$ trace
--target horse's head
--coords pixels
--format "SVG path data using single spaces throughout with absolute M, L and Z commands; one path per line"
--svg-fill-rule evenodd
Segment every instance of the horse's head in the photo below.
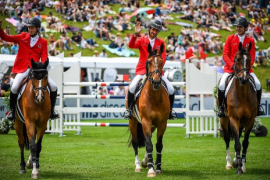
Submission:
M 242 47 L 242 43 L 240 41 L 239 46 L 239 48 L 237 54 L 235 55 L 234 62 L 234 74 L 240 82 L 243 85 L 247 83 L 249 75 L 249 73 L 251 66 L 251 61 L 250 52 L 249 54 L 252 45 L 251 42 L 247 48 Z
M 47 67 L 49 63 L 49 59 L 47 59 L 44 63 L 38 62 L 34 62 L 32 58 L 31 60 L 31 62 L 32 68 L 30 74 L 30 78 L 32 83 L 32 87 L 34 91 L 36 104 L 37 103 L 42 103 L 44 100 L 44 98 L 46 90 L 48 83 L 48 74 Z
M 148 51 L 149 53 L 147 62 L 146 66 L 146 70 L 147 70 L 146 74 L 154 89 L 156 90 L 160 88 L 162 76 L 162 70 L 163 60 L 161 56 L 161 55 L 163 52 L 164 48 L 163 44 L 161 45 L 159 50 L 157 51 L 152 51 L 152 48 L 149 42 L 148 47 Z

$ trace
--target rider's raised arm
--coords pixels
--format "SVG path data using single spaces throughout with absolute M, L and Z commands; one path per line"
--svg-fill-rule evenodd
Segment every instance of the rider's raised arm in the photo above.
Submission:
M 251 61 L 251 65 L 252 67 L 255 61 L 255 50 L 256 52 L 255 47 L 255 43 L 253 37 L 251 41 L 252 45 L 250 52 Z
M 231 51 L 231 40 L 233 36 L 229 36 L 226 40 L 223 52 L 223 58 L 224 62 L 228 65 L 231 70 L 234 64 L 234 61 L 230 59 Z
M 137 38 L 139 37 L 137 36 L 135 35 L 136 34 L 132 35 L 128 45 L 130 47 L 128 48 L 135 49 L 140 49 L 141 45 L 141 38 Z
M 2 28 L 0 28 L 0 35 L 1 39 L 8 42 L 19 43 L 19 41 L 22 35 L 21 34 L 17 35 L 8 35 L 4 32 Z
M 47 60 L 48 56 L 47 44 L 47 40 L 45 39 L 43 39 L 42 44 L 42 51 L 41 55 L 40 59 L 41 57 L 41 62 L 43 63 Z

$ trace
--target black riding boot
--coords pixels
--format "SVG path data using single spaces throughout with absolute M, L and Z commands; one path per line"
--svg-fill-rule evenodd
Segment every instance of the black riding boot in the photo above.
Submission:
M 257 116 L 265 115 L 263 107 L 260 105 L 262 90 L 261 89 L 259 90 L 257 90 L 257 95 L 258 107 Z
M 218 89 L 218 99 L 219 105 L 218 110 L 218 114 L 217 114 L 219 118 L 225 117 L 226 116 L 224 112 L 223 100 L 224 100 L 225 95 L 225 91 L 220 91 L 222 90 Z
M 8 115 L 5 117 L 9 120 L 14 120 L 15 116 L 15 105 L 16 107 L 17 99 L 18 95 L 13 93 L 10 91 L 10 111 Z
M 128 92 L 128 100 L 127 98 L 128 103 L 128 107 L 124 113 L 124 119 L 130 120 L 128 119 L 130 119 L 132 114 L 131 115 L 132 111 L 132 107 L 131 107 L 134 100 L 134 94 L 129 91 Z
M 172 120 L 176 119 L 177 117 L 176 113 L 172 110 L 175 97 L 175 93 L 171 94 L 173 95 L 169 95 L 170 105 L 170 112 L 169 119 Z
M 57 90 L 53 92 L 51 90 L 50 94 L 51 106 L 51 112 L 50 119 L 54 119 L 59 118 L 59 114 L 56 113 L 55 110 L 54 111 L 57 95 Z

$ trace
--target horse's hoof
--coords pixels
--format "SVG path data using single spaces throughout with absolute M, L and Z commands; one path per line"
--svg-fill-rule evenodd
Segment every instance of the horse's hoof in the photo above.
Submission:
M 156 175 L 156 174 L 153 168 L 150 168 L 148 172 L 147 177 L 155 177 Z
M 147 168 L 147 161 L 145 164 L 144 159 L 141 164 L 141 165 L 143 168 Z
M 156 174 L 162 174 L 162 170 L 156 170 Z
M 19 174 L 20 173 L 21 174 L 25 174 L 26 172 L 26 170 L 20 170 Z
M 27 161 L 26 166 L 28 169 L 32 169 L 33 168 L 32 161 Z
M 37 173 L 38 174 L 33 174 L 32 172 L 31 177 L 33 179 L 38 179 L 39 178 L 39 174 Z
M 231 170 L 232 168 L 232 166 L 226 166 L 226 170 Z
M 142 172 L 142 169 L 140 168 L 135 168 L 135 172 Z
M 234 159 L 232 165 L 235 169 L 237 166 L 236 159 Z
M 242 168 L 242 170 L 245 174 L 246 172 L 246 168 Z
M 147 176 L 148 177 L 155 177 L 156 175 L 156 173 L 154 172 L 150 172 L 152 173 L 148 173 Z
M 243 174 L 243 173 L 242 169 L 238 170 L 237 169 L 237 174 L 240 174 L 238 175 L 242 174 Z

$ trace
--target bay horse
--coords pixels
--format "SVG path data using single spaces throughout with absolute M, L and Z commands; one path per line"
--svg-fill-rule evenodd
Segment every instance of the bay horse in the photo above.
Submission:
M 149 55 L 146 66 L 147 73 L 146 74 L 147 79 L 145 84 L 141 92 L 140 97 L 136 100 L 135 105 L 132 111 L 133 113 L 131 118 L 129 121 L 129 127 L 131 135 L 131 143 L 135 152 L 135 172 L 142 172 L 138 155 L 138 147 L 145 147 L 146 143 L 146 153 L 142 162 L 142 165 L 145 169 L 148 165 L 148 177 L 152 177 L 156 176 L 156 173 L 161 174 L 162 173 L 161 166 L 161 154 L 163 147 L 162 141 L 167 125 L 167 121 L 169 117 L 170 111 L 170 106 L 168 94 L 162 84 L 162 74 L 163 60 L 161 56 L 164 49 L 163 43 L 158 51 L 153 51 L 151 46 L 149 43 L 148 48 Z M 153 156 L 152 155 L 153 149 L 153 145 L 151 140 L 152 134 L 157 127 L 156 162 L 155 161 L 156 168 L 156 172 L 154 170 Z M 135 117 L 134 108 L 138 107 L 141 123 Z
M 39 175 L 39 158 L 41 150 L 41 145 L 43 136 L 46 130 L 48 120 L 50 116 L 51 111 L 50 96 L 47 88 L 48 82 L 48 74 L 47 67 L 49 62 L 48 58 L 44 63 L 38 62 L 34 62 L 31 58 L 31 63 L 32 67 L 27 78 L 26 86 L 24 92 L 18 101 L 17 105 L 19 106 L 24 117 L 25 123 L 21 121 L 17 112 L 16 111 L 15 118 L 15 128 L 18 138 L 18 143 L 20 148 L 21 156 L 20 170 L 20 174 L 26 173 L 25 166 L 32 169 L 31 177 L 34 179 L 38 179 Z M 24 156 L 24 146 L 28 151 L 30 147 L 30 155 L 26 165 L 25 163 Z M 35 142 L 37 138 L 37 143 Z
M 227 104 L 227 110 L 226 117 L 220 119 L 221 124 L 224 134 L 224 140 L 226 144 L 226 148 L 227 152 L 226 160 L 227 162 L 226 169 L 232 169 L 230 151 L 229 149 L 230 139 L 232 136 L 236 144 L 234 145 L 236 157 L 233 161 L 233 166 L 238 168 L 236 174 L 242 174 L 247 171 L 245 166 L 247 149 L 249 144 L 249 138 L 257 113 L 257 104 L 256 91 L 254 85 L 251 83 L 253 79 L 249 72 L 251 68 L 251 63 L 250 50 L 252 45 L 251 42 L 247 48 L 242 47 L 242 43 L 240 43 L 238 51 L 234 59 L 234 69 L 231 86 L 227 94 L 227 99 L 225 102 L 225 107 Z M 242 157 L 240 156 L 241 146 L 240 140 L 241 134 L 244 128 L 244 139 L 242 143 L 243 148 L 242 153 Z

